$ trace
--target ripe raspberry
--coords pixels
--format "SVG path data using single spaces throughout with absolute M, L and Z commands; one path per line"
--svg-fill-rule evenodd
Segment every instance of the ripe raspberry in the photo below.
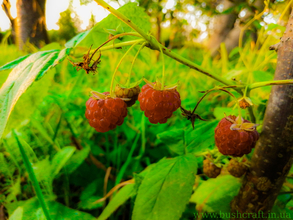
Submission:
M 222 119 L 217 126 L 215 130 L 215 143 L 218 148 L 219 152 L 224 155 L 228 155 L 236 157 L 240 157 L 245 154 L 249 154 L 254 147 L 259 137 L 259 135 L 255 128 L 256 125 L 251 123 L 247 120 L 242 120 L 242 124 L 237 124 L 238 118 L 235 116 L 229 116 Z
M 176 89 L 164 90 L 158 90 L 151 87 L 151 86 L 147 84 L 142 87 L 141 92 L 138 97 L 138 101 L 140 102 L 140 109 L 145 112 L 144 113 L 146 117 L 148 117 L 149 121 L 154 124 L 160 123 L 162 124 L 167 122 L 167 119 L 171 117 L 173 112 L 177 110 L 180 107 L 181 103 L 180 96 Z
M 242 163 L 241 163 L 234 159 L 231 159 L 228 164 L 227 169 L 230 174 L 235 177 L 240 177 L 245 174 L 245 173 L 248 169 L 248 167 Z
M 221 172 L 221 168 L 218 167 L 208 159 L 205 159 L 203 162 L 203 170 L 204 174 L 211 178 L 216 178 Z
M 92 97 L 86 102 L 86 111 L 85 115 L 89 122 L 90 126 L 94 128 L 98 132 L 106 132 L 110 130 L 115 129 L 118 124 L 118 126 L 122 125 L 127 114 L 127 108 L 125 103 L 122 99 L 118 98 L 112 98 L 108 96 L 109 92 L 104 92 L 100 99 L 96 99 Z
M 140 89 L 138 85 L 132 88 L 122 88 L 118 83 L 115 88 L 115 93 L 116 97 L 121 98 L 128 98 L 131 100 L 125 102 L 127 105 L 127 107 L 130 107 L 135 104 L 135 103 L 138 98 L 138 94 L 139 96 Z

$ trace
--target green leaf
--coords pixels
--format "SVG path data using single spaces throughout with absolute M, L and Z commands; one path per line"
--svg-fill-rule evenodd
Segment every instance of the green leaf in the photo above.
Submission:
M 92 29 L 87 32 L 83 32 L 82 34 L 76 36 L 68 42 L 66 43 L 66 47 L 84 46 L 88 47 L 93 44 L 92 48 L 96 48 L 99 46 L 109 38 L 109 29 L 116 30 L 123 32 L 133 32 L 133 30 L 127 25 L 110 13 L 107 17 L 95 25 Z M 132 23 L 136 24 L 138 26 L 147 33 L 151 30 L 151 24 L 149 21 L 149 16 L 145 13 L 143 8 L 137 6 L 137 3 L 127 3 L 118 9 L 119 13 L 120 12 L 130 19 Z M 125 40 L 135 39 L 135 37 L 125 36 L 120 39 L 115 41 L 115 43 L 122 42 L 127 41 Z
M 79 219 L 88 220 L 95 220 L 95 218 L 89 214 L 79 211 L 71 209 L 59 203 L 52 201 L 48 201 L 47 203 L 49 210 L 50 216 L 52 220 L 81 220 Z M 17 217 L 21 217 L 22 213 L 22 218 L 14 218 L 18 220 L 24 219 L 23 220 L 29 219 L 30 220 L 35 220 L 46 219 L 42 211 L 40 211 L 40 206 L 38 200 L 35 198 L 33 198 L 28 200 L 23 203 L 19 203 L 22 204 L 13 212 L 12 216 L 16 215 Z M 21 208 L 23 211 L 21 212 Z
M 29 54 L 18 58 L 17 59 L 10 62 L 0 67 L 0 71 L 5 70 L 11 69 L 18 65 L 18 64 L 24 60 L 29 56 L 30 56 Z
M 134 207 L 132 219 L 135 220 L 178 220 L 182 214 L 191 195 L 197 169 L 197 160 L 193 155 L 189 154 L 190 155 L 181 156 L 170 159 L 161 159 L 151 170 L 151 172 L 147 173 L 139 188 Z
M 203 211 L 214 212 L 230 212 L 230 203 L 232 199 L 236 196 L 239 190 L 241 185 L 240 180 L 230 175 L 226 175 L 220 176 L 214 179 L 209 179 L 201 184 L 196 190 L 189 201 L 196 203 L 197 207 L 201 207 Z
M 52 161 L 51 170 L 52 168 L 52 174 L 53 178 L 57 175 L 64 166 L 66 163 L 71 157 L 76 149 L 75 147 L 65 147 L 58 152 L 57 153 L 54 157 Z
M 73 156 L 67 161 L 65 165 L 66 171 L 67 173 L 71 173 L 77 169 L 84 161 L 87 158 L 90 151 L 90 147 L 87 147 L 83 149 L 75 152 Z
M 185 145 L 184 130 L 180 129 L 175 129 L 177 130 L 172 130 L 166 131 L 157 135 L 157 138 L 163 143 L 167 145 L 170 150 L 171 151 L 179 155 L 183 155 L 185 152 Z
M 283 32 L 284 32 L 286 28 L 283 26 L 278 24 L 270 23 L 269 25 L 268 23 L 267 31 L 268 31 L 278 28 L 279 29 Z
M 20 97 L 28 88 L 33 82 L 38 80 L 50 69 L 55 66 L 63 60 L 69 53 L 70 49 L 64 49 L 62 50 L 55 50 L 40 52 L 31 55 L 16 66 L 11 72 L 5 83 L 2 86 L 0 90 L 0 139 L 2 136 L 9 117 L 16 103 Z
M 68 41 L 65 45 L 66 48 L 72 48 L 78 45 L 88 34 L 91 30 L 87 30 L 87 31 L 80 33 Z
M 0 161 L 1 173 L 5 175 L 4 176 L 12 178 L 12 171 L 14 171 L 14 168 L 9 166 L 10 162 L 9 164 L 8 162 L 4 156 L 4 155 L 1 151 L 0 153 Z
M 225 115 L 226 113 L 226 116 L 233 115 L 237 116 L 238 114 L 239 116 L 239 110 L 237 108 L 233 109 L 233 108 L 220 107 L 216 107 L 213 112 L 215 117 L 216 117 L 216 119 L 220 120 L 225 117 Z M 244 115 L 246 114 L 245 110 L 241 110 L 241 114 Z
M 217 125 L 219 121 L 217 120 L 211 120 L 213 121 L 203 122 L 198 122 L 196 125 L 194 130 L 190 129 L 188 129 L 185 133 L 185 137 L 187 149 L 187 152 L 192 153 L 199 153 L 205 150 L 212 145 L 214 145 L 214 130 Z
M 105 220 L 109 218 L 112 213 L 116 210 L 123 204 L 132 196 L 135 194 L 134 184 L 130 184 L 125 186 L 120 190 L 119 191 L 109 203 L 98 218 L 97 220 Z
M 13 213 L 10 217 L 9 219 L 12 220 L 22 220 L 23 218 L 23 208 L 22 207 L 18 207 Z
M 98 196 L 93 196 L 89 197 L 89 198 L 85 200 L 81 200 L 78 204 L 78 208 L 86 210 L 90 210 L 95 209 L 101 207 L 103 207 L 103 203 L 102 202 L 100 203 L 95 203 L 97 200 L 102 198 Z

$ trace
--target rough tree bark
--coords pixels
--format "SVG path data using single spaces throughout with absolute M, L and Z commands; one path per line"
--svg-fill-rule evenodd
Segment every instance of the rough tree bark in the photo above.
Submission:
M 293 159 L 293 137 L 292 133 L 293 129 L 293 86 L 273 86 L 265 115 L 262 132 L 258 141 L 252 158 L 252 164 L 250 170 L 246 175 L 239 193 L 231 203 L 231 208 L 232 212 L 247 213 L 262 213 L 266 216 L 273 206 L 280 190 L 292 165 Z M 287 26 L 278 48 L 278 56 L 277 67 L 275 73 L 275 80 L 293 79 L 293 11 L 291 14 Z M 249 218 L 234 218 L 237 219 L 256 219 L 250 215 Z M 264 217 L 259 219 L 267 219 Z
M 16 41 L 20 49 L 22 49 L 25 43 L 28 41 L 38 47 L 41 47 L 41 42 L 49 43 L 49 41 L 46 29 L 45 14 L 45 6 L 46 0 L 17 0 L 17 16 L 15 24 L 16 34 Z

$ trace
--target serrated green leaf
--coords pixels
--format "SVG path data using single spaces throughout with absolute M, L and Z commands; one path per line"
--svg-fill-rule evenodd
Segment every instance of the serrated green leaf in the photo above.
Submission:
M 134 184 L 131 184 L 124 186 L 114 197 L 109 203 L 98 218 L 97 220 L 104 220 L 108 219 L 113 212 L 119 207 L 126 202 L 129 198 L 135 194 Z
M 68 54 L 70 50 L 69 48 L 61 50 L 55 50 L 39 52 L 31 55 L 24 60 L 20 63 L 12 70 L 7 79 L 0 89 L 0 139 L 2 136 L 9 117 L 16 103 L 20 97 L 28 88 L 33 82 L 40 79 L 48 70 L 56 65 L 62 61 Z
M 209 179 L 201 184 L 196 190 L 189 201 L 196 203 L 197 207 L 201 207 L 203 211 L 214 212 L 230 212 L 230 203 L 232 199 L 236 196 L 239 190 L 241 185 L 240 180 L 230 175 L 226 175 L 220 176 L 214 179 Z
M 186 145 L 185 146 L 184 130 L 180 129 L 175 129 L 177 130 L 172 130 L 166 131 L 157 135 L 157 138 L 169 148 L 170 150 L 171 151 L 179 155 L 183 155 L 185 153 L 185 149 Z
M 120 32 L 134 32 L 131 28 L 113 15 L 109 14 L 107 17 L 95 25 L 92 29 L 87 32 L 83 32 L 83 33 L 76 36 L 68 42 L 67 42 L 65 46 L 68 47 L 83 46 L 88 47 L 93 44 L 92 48 L 96 48 L 99 46 L 109 38 L 109 29 L 116 30 Z M 149 21 L 149 16 L 145 13 L 143 8 L 138 7 L 136 3 L 127 3 L 118 9 L 119 13 L 120 12 L 130 19 L 132 23 L 136 24 L 138 26 L 147 33 L 151 30 L 151 24 Z M 121 39 L 115 41 L 116 43 L 121 42 L 132 39 L 138 39 L 130 36 L 126 36 Z
M 190 155 L 181 156 L 170 159 L 161 159 L 144 178 L 139 188 L 134 207 L 132 219 L 135 220 L 178 220 L 182 214 L 191 195 L 197 169 L 197 161 L 195 157 L 189 154 Z
M 87 31 L 80 33 L 79 34 L 75 36 L 66 43 L 65 46 L 67 48 L 72 48 L 78 45 L 88 34 L 91 30 L 87 30 Z
M 29 56 L 30 56 L 29 54 L 24 56 L 18 58 L 18 59 L 12 61 L 0 67 L 0 71 L 5 70 L 11 69 L 18 65 L 18 64 L 24 60 Z
M 196 125 L 194 130 L 190 128 L 186 131 L 185 132 L 185 137 L 187 152 L 190 153 L 197 153 L 201 152 L 205 150 L 209 147 L 214 144 L 214 130 L 217 125 L 217 123 L 220 121 L 216 120 L 211 120 L 213 121 L 203 122 L 198 122 Z
M 60 171 L 64 166 L 66 163 L 71 157 L 72 156 L 76 149 L 75 147 L 65 147 L 58 152 L 57 153 L 54 157 L 52 161 L 51 170 L 52 168 L 52 177 L 54 178 Z

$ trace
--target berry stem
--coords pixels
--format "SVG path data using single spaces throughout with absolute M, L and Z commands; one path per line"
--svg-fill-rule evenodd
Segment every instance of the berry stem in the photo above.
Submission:
M 175 60 L 193 69 L 214 79 L 224 84 L 225 85 L 235 85 L 235 82 L 231 80 L 228 80 L 220 76 L 206 70 L 202 67 L 176 53 L 172 52 L 171 50 L 156 42 L 155 38 L 150 35 L 146 33 L 139 27 L 123 14 L 116 10 L 104 1 L 102 0 L 95 0 L 96 3 L 103 7 L 115 16 L 141 35 L 144 39 L 148 41 L 149 45 L 146 45 L 151 49 L 156 50 L 160 50 L 160 48 L 162 49 L 163 53 Z M 242 91 L 236 87 L 232 88 L 237 91 L 240 94 L 242 94 Z M 157 46 L 160 45 L 160 47 Z
M 133 44 L 138 42 L 139 44 L 145 42 L 145 39 L 139 39 L 137 40 L 133 40 L 120 43 L 114 44 L 115 45 L 104 46 L 99 49 L 100 52 L 109 50 L 133 45 Z M 72 56 L 74 56 L 76 58 L 82 57 L 84 54 L 81 55 L 80 53 L 73 54 L 77 51 L 76 50 L 72 52 L 74 53 L 69 55 Z M 85 49 L 85 47 L 76 47 L 76 49 L 84 51 Z M 89 52 L 92 53 L 97 49 L 93 49 Z
M 92 54 L 90 59 L 92 59 L 92 58 L 97 51 L 106 44 L 113 40 L 117 39 L 117 38 L 129 35 L 132 36 L 141 37 L 138 33 L 134 32 L 127 32 L 129 33 L 124 33 L 116 35 L 112 37 L 103 43 L 97 48 L 96 48 Z
M 112 77 L 110 88 L 110 96 L 113 96 L 113 88 L 115 76 L 119 67 L 121 64 L 123 60 L 127 55 L 134 47 L 135 46 L 140 43 L 138 42 L 137 42 L 133 44 L 125 53 L 121 59 L 116 67 Z
M 162 71 L 162 84 L 161 89 L 164 90 L 165 82 L 165 65 L 164 54 L 162 50 L 161 46 L 159 46 L 162 59 L 163 70 Z M 159 42 L 158 43 L 159 45 Z
M 270 81 L 258 82 L 250 84 L 248 90 L 250 90 L 266 86 L 279 85 L 288 85 L 293 84 L 293 80 L 276 80 L 274 81 Z
M 205 92 L 205 93 L 200 99 L 197 103 L 195 107 L 192 112 L 193 115 L 195 111 L 200 103 L 210 92 L 219 90 L 227 93 L 235 99 L 237 98 L 231 93 L 224 88 L 228 88 L 227 87 L 223 87 L 219 88 L 217 87 L 206 91 Z
M 144 48 L 147 42 L 144 42 L 138 50 L 133 60 L 132 61 L 131 67 L 130 68 L 129 77 L 127 81 L 127 88 L 129 88 L 130 84 L 131 75 L 133 67 L 138 55 L 139 55 L 140 51 Z

